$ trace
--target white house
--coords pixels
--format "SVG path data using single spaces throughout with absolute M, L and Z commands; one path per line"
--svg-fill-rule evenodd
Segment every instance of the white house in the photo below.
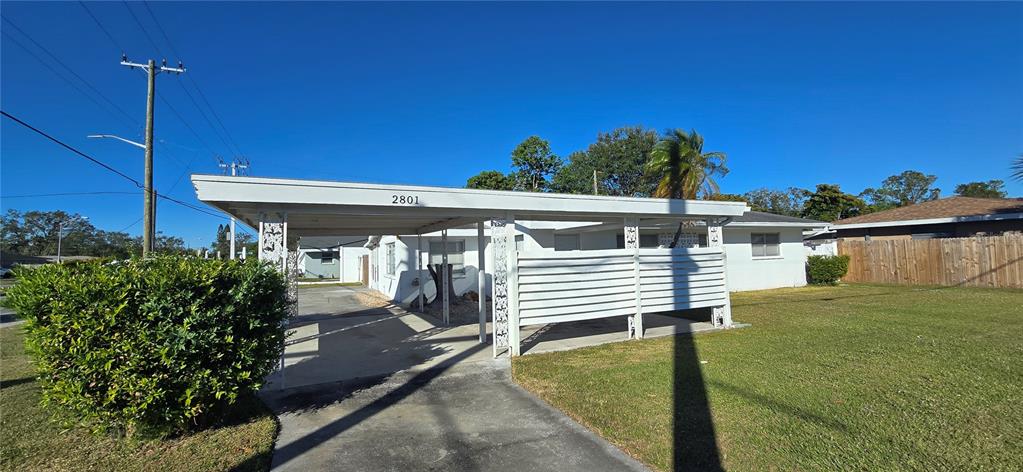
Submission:
M 364 247 L 367 238 L 355 236 L 330 237 L 320 236 L 312 236 L 300 238 L 298 268 L 302 278 L 314 278 L 328 280 L 334 280 L 344 283 L 353 283 L 363 281 L 362 257 L 369 255 L 369 250 Z
M 794 267 L 786 264 L 789 225 L 740 220 L 749 209 L 745 203 L 519 192 L 238 176 L 192 175 L 198 198 L 259 231 L 259 258 L 293 277 L 299 276 L 299 242 L 302 238 L 377 235 L 403 235 L 371 239 L 371 284 L 401 301 L 426 296 L 424 261 L 441 249 L 441 261 L 456 262 L 460 256 L 465 273 L 455 285 L 467 289 L 475 273 L 477 292 L 491 294 L 492 323 L 487 321 L 484 297 L 479 297 L 480 343 L 493 342 L 494 354 L 520 355 L 522 327 L 624 316 L 629 337 L 644 337 L 643 314 L 710 307 L 712 324 L 726 328 L 732 326 L 726 241 L 741 245 L 748 237 L 749 264 Z M 682 221 L 687 226 L 686 247 L 652 248 L 650 234 L 669 233 Z M 454 239 L 469 225 L 475 225 L 476 241 L 487 242 L 480 252 L 469 232 L 460 243 Z M 749 226 L 748 235 L 724 236 L 723 225 Z M 440 231 L 440 242 L 430 254 L 430 235 Z M 446 320 L 451 301 L 441 296 Z M 798 284 L 801 280 L 793 274 L 785 283 Z M 736 275 L 739 286 L 752 286 Z M 802 229 L 804 222 L 788 222 Z M 623 248 L 617 249 L 619 231 Z
M 723 225 L 728 290 L 734 292 L 806 285 L 805 265 L 806 253 L 803 243 L 803 231 L 824 228 L 828 223 L 800 218 L 748 211 Z M 624 249 L 623 223 L 521 221 L 516 223 L 516 245 L 518 251 L 551 250 L 556 252 Z M 371 266 L 370 286 L 399 303 L 412 304 L 418 296 L 420 283 L 415 256 L 420 243 L 416 235 L 406 236 L 383 236 L 369 245 Z M 447 230 L 448 260 L 453 266 L 453 282 L 456 295 L 477 290 L 477 263 L 480 246 L 476 228 L 455 228 Z M 640 227 L 639 248 L 656 248 L 669 245 L 677 227 L 676 223 L 656 222 Z M 421 267 L 441 263 L 443 246 L 441 232 L 423 234 Z M 707 247 L 705 224 L 699 223 L 688 229 L 682 234 L 682 247 Z M 432 299 L 436 288 L 427 272 L 424 287 L 426 298 Z M 490 228 L 485 225 L 484 254 L 488 254 Z M 485 289 L 490 293 L 489 280 Z

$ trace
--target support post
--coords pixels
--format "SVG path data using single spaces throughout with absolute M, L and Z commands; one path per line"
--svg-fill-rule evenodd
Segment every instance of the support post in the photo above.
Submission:
M 419 283 L 418 292 L 418 304 L 420 313 L 425 311 L 424 302 L 424 275 L 422 267 L 422 256 L 423 252 L 422 233 L 417 233 L 417 245 L 416 262 L 417 278 Z
M 450 289 L 449 284 L 448 253 L 448 246 L 447 231 L 446 229 L 441 232 L 442 240 L 442 268 L 441 272 L 442 278 L 442 287 L 443 293 L 442 297 L 443 305 L 443 320 L 445 325 L 450 324 L 450 306 L 449 293 Z
M 712 308 L 712 322 L 715 327 L 720 327 L 729 328 L 733 326 L 731 314 L 730 298 L 730 294 L 727 289 L 727 269 L 724 275 L 726 300 L 724 305 Z M 724 266 L 727 268 L 727 254 L 725 253 L 723 239 L 723 228 L 719 221 L 707 219 L 706 222 L 708 247 L 721 249 Z
M 508 328 L 510 352 L 511 356 L 519 356 L 521 346 L 519 318 L 517 259 L 518 255 L 516 240 L 515 218 L 513 214 L 508 213 L 505 219 L 506 223 L 505 232 L 508 272 L 507 278 L 508 288 Z
M 628 318 L 628 332 L 629 338 L 641 339 L 643 336 L 643 325 L 640 272 L 639 263 L 639 219 L 634 217 L 626 217 L 624 221 L 624 240 L 626 249 L 631 249 L 633 254 L 635 314 Z
M 518 329 L 517 313 L 513 324 L 511 317 L 513 295 L 511 291 L 512 280 L 511 263 L 510 258 L 515 250 L 514 245 L 514 229 L 509 227 L 514 225 L 513 217 L 509 214 L 502 218 L 494 218 L 491 223 L 491 242 L 490 247 L 493 264 L 492 272 L 492 337 L 493 351 L 495 358 L 506 349 L 510 354 L 514 354 L 512 339 L 512 333 Z
M 487 318 L 486 309 L 486 292 L 485 252 L 486 244 L 484 229 L 484 223 L 481 221 L 477 223 L 477 248 L 478 262 L 477 267 L 478 289 L 479 331 L 479 339 L 481 344 L 486 343 L 487 336 L 486 331 Z

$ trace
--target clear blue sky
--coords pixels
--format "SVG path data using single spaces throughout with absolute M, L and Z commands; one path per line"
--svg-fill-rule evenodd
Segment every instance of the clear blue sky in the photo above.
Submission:
M 1009 179 L 1010 160 L 1023 151 L 1023 4 L 883 3 L 434 4 L 150 3 L 174 47 L 169 46 L 142 3 L 130 6 L 165 56 L 175 63 L 177 51 L 237 145 L 252 162 L 252 175 L 456 186 L 484 168 L 507 170 L 511 148 L 530 134 L 545 137 L 562 157 L 591 143 L 598 132 L 625 125 L 695 128 L 705 136 L 708 149 L 727 152 L 732 172 L 721 181 L 723 192 L 835 183 L 853 194 L 907 168 L 936 174 L 944 195 L 966 180 Z M 103 132 L 141 139 L 145 78 L 118 65 L 121 47 L 136 61 L 159 56 L 123 3 L 88 4 L 113 39 L 109 39 L 78 3 L 2 3 L 1 13 L 129 114 L 103 110 L 11 41 L 8 34 L 73 81 L 77 81 L 7 22 L 2 24 L 2 108 L 141 180 L 142 152 L 115 141 L 85 139 L 86 134 Z M 133 190 L 133 186 L 4 119 L 2 125 L 2 195 Z M 212 154 L 233 155 L 182 90 L 189 78 L 160 75 L 157 88 L 201 137 L 201 141 L 158 99 L 157 104 L 157 190 L 196 203 L 187 175 L 174 187 L 189 162 L 192 172 L 219 172 Z M 87 215 L 102 229 L 120 230 L 142 216 L 139 196 L 105 195 L 3 199 L 2 209 L 62 209 Z M 162 202 L 158 229 L 184 237 L 188 245 L 209 244 L 219 219 Z M 1009 182 L 1010 195 L 1023 195 L 1021 183 Z

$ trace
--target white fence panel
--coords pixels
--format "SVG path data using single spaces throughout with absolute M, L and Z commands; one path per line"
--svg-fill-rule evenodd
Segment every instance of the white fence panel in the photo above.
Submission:
M 680 248 L 676 249 L 623 249 L 592 251 L 556 251 L 545 250 L 518 253 L 519 324 L 523 326 L 556 322 L 574 321 L 635 314 L 640 306 L 643 313 L 726 305 L 728 295 L 725 283 L 725 260 L 721 248 Z M 639 297 L 636 292 L 637 272 L 634 265 L 637 260 L 639 264 Z

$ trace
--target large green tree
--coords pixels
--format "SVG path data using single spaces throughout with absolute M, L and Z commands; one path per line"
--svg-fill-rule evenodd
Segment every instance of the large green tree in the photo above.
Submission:
M 599 133 L 596 142 L 590 144 L 586 150 L 574 152 L 569 156 L 568 163 L 557 172 L 551 185 L 554 191 L 565 193 L 593 193 L 595 176 L 598 194 L 620 196 L 650 196 L 654 187 L 646 176 L 645 168 L 651 153 L 658 139 L 656 132 L 639 126 L 618 128 L 606 133 Z
M 744 198 L 749 204 L 754 211 L 758 211 L 789 216 L 799 216 L 802 212 L 804 203 L 810 194 L 810 192 L 804 189 L 794 187 L 790 187 L 785 190 L 778 190 L 763 188 L 752 190 L 743 194 Z
M 512 166 L 515 171 L 516 183 L 516 189 L 528 191 L 539 192 L 548 190 L 550 184 L 549 180 L 560 168 L 562 164 L 561 159 L 551 151 L 549 142 L 537 136 L 531 136 L 515 147 L 511 154 Z
M 984 182 L 971 182 L 955 186 L 955 194 L 959 196 L 983 198 L 1005 198 L 1008 194 L 1004 189 L 1004 181 L 995 179 Z
M 839 185 L 825 184 L 818 184 L 814 192 L 809 195 L 804 205 L 801 217 L 829 222 L 861 215 L 869 212 L 867 204 L 859 197 L 842 192 Z
M 870 204 L 872 211 L 878 211 L 939 199 L 941 190 L 932 186 L 938 177 L 913 170 L 908 170 L 896 175 L 890 176 L 883 181 L 880 188 L 866 188 L 859 196 Z
M 715 179 L 724 176 L 728 173 L 725 153 L 716 151 L 704 152 L 704 138 L 694 130 L 687 132 L 681 129 L 673 129 L 667 131 L 651 152 L 651 157 L 647 166 L 647 175 L 657 183 L 653 193 L 654 197 L 662 198 L 685 199 L 708 198 L 719 192 L 719 187 Z M 680 224 L 669 247 L 676 247 L 685 225 L 684 221 Z
M 466 188 L 478 189 L 501 190 L 514 190 L 515 186 L 515 175 L 507 175 L 495 170 L 488 170 L 471 177 L 467 181 Z
M 58 230 L 64 231 L 60 243 L 62 255 L 70 256 L 79 255 L 105 257 L 125 258 L 141 254 L 142 242 L 141 236 L 132 237 L 128 233 L 117 231 L 108 231 L 97 229 L 79 214 L 72 214 L 62 211 L 21 211 L 10 209 L 0 219 L 0 228 L 3 250 L 17 254 L 42 256 L 56 254 L 58 242 Z M 184 244 L 181 238 L 161 234 L 157 234 L 156 247 L 158 252 L 184 252 Z

